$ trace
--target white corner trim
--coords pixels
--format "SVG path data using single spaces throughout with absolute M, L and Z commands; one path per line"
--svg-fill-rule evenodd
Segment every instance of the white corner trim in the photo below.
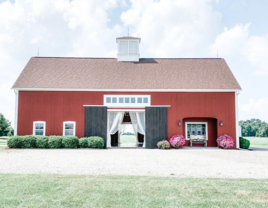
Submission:
M 63 136 L 65 136 L 65 124 L 70 123 L 74 124 L 74 127 L 73 136 L 76 136 L 76 122 L 74 121 L 67 121 L 63 122 Z
M 206 122 L 185 122 L 185 139 L 187 140 L 191 140 L 187 138 L 187 124 L 205 124 L 206 126 L 206 140 L 208 140 L 208 123 Z
M 35 129 L 36 131 L 35 126 L 36 123 L 40 123 L 44 124 L 43 132 L 43 136 L 47 135 L 46 134 L 46 122 L 44 121 L 34 121 L 33 124 L 33 134 L 35 137 Z
M 23 91 L 87 91 L 114 92 L 234 92 L 241 91 L 243 90 L 237 89 L 81 89 L 55 88 L 11 88 L 11 89 Z
M 240 149 L 239 134 L 239 128 L 240 130 L 239 125 L 238 110 L 238 98 L 239 92 L 237 92 L 239 91 L 235 92 L 235 115 L 236 131 L 236 148 L 239 149 Z
M 17 136 L 17 132 L 18 118 L 18 101 L 19 91 L 18 90 L 14 90 L 15 96 L 15 112 L 14 127 L 14 135 Z

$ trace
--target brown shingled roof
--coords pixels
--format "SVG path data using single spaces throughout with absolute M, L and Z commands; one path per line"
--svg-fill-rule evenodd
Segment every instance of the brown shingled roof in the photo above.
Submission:
M 22 88 L 77 89 L 112 89 L 174 89 L 216 89 L 235 89 L 240 90 L 241 88 L 235 78 L 224 59 L 218 58 L 211 59 L 201 58 L 194 59 L 188 58 L 168 59 L 154 58 L 143 58 L 138 62 L 119 62 L 114 58 L 62 58 L 40 57 L 31 58 L 15 83 L 13 88 Z

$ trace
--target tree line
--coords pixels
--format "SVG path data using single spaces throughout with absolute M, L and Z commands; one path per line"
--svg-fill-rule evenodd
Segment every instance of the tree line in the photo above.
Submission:
M 267 137 L 268 137 L 268 123 L 260 120 L 261 119 L 249 119 L 251 120 L 247 120 L 243 121 L 244 120 L 239 121 L 239 126 L 241 126 L 242 136 Z

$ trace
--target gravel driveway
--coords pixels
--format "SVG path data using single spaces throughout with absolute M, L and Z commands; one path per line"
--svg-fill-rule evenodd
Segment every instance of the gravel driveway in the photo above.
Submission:
M 58 149 L 54 150 L 50 149 L 45 150 L 33 149 L 25 149 L 21 150 L 13 149 L 0 150 L 0 173 L 44 173 L 67 174 L 112 175 L 137 175 L 183 177 L 201 177 L 224 178 L 268 178 L 268 151 L 251 151 L 223 150 L 212 148 L 184 148 L 183 150 L 131 149 L 115 149 L 103 150 L 81 149 L 71 150 L 73 149 Z

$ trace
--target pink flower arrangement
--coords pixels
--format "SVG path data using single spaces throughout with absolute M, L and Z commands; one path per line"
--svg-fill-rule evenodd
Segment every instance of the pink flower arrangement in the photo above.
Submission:
M 225 149 L 231 149 L 229 148 L 233 147 L 233 139 L 232 137 L 225 134 L 226 135 L 221 135 L 221 136 L 217 138 L 217 142 L 220 148 L 221 147 Z
M 185 143 L 185 137 L 184 139 L 183 135 L 176 135 L 172 136 L 169 140 L 170 145 L 175 148 L 179 148 L 179 146 L 183 146 Z

